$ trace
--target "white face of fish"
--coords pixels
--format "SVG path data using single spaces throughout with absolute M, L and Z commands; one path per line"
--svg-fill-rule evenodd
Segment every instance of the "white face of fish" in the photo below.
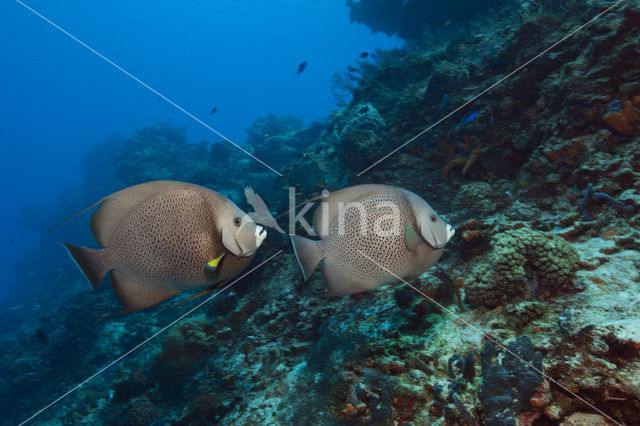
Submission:
M 238 217 L 234 218 L 234 226 L 237 228 L 234 234 L 234 239 L 240 250 L 240 254 L 236 254 L 239 256 L 249 256 L 255 253 L 267 236 L 267 231 L 261 226 L 256 224 L 246 213 L 242 218 Z
M 432 249 L 442 249 L 454 235 L 456 230 L 450 225 L 443 221 L 439 216 L 424 200 L 420 199 L 420 201 L 414 203 L 414 210 L 420 229 L 420 233 L 422 237 Z
M 225 219 L 221 224 L 222 232 L 222 242 L 226 249 L 236 256 L 242 257 L 251 255 L 255 253 L 267 236 L 267 232 L 262 226 L 258 225 L 245 213 L 232 203 L 230 203 Z
M 450 225 L 446 223 L 440 218 L 434 214 L 429 217 L 427 224 L 423 223 L 421 227 L 421 234 L 425 241 L 434 249 L 440 249 L 444 247 L 453 236 L 455 233 L 455 229 Z

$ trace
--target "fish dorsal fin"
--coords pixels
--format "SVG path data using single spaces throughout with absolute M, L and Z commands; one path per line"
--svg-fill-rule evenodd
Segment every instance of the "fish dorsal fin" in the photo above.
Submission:
M 407 222 L 404 223 L 405 231 L 404 235 L 405 237 L 405 242 L 407 249 L 414 253 L 416 252 L 419 245 L 424 243 L 421 238 L 411 225 Z
M 129 187 L 108 196 L 103 199 L 101 205 L 91 217 L 91 228 L 94 236 L 97 241 L 102 247 L 106 247 L 113 234 L 122 221 L 142 202 L 169 190 L 187 187 L 193 185 L 187 183 L 172 181 L 153 181 Z
M 320 204 L 314 213 L 313 220 L 314 231 L 321 237 L 326 237 L 328 227 L 338 216 L 340 203 L 345 205 L 356 200 L 364 194 L 372 192 L 380 192 L 394 190 L 398 190 L 399 188 L 387 185 L 373 184 L 365 184 L 348 187 L 332 192 L 326 197 L 319 197 Z M 327 223 L 326 229 L 323 229 L 322 222 L 326 216 Z

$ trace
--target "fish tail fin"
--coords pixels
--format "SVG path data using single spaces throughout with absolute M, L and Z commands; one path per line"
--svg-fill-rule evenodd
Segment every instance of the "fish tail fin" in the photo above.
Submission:
M 76 264 L 95 290 L 100 285 L 109 269 L 104 263 L 103 256 L 103 250 L 97 250 L 66 243 L 61 243 L 73 259 Z
M 307 281 L 322 259 L 323 257 L 318 247 L 319 242 L 295 235 L 290 235 L 290 237 L 296 258 L 303 273 L 304 280 Z

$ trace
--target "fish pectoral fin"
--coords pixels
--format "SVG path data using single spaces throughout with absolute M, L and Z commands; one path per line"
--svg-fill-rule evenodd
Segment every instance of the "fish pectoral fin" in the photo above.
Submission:
M 144 309 L 155 305 L 170 298 L 179 292 L 177 289 L 159 286 L 151 286 L 140 283 L 132 279 L 122 272 L 117 270 L 110 271 L 112 285 L 114 292 L 124 307 L 124 310 L 115 314 L 117 315 Z
M 225 253 L 221 253 L 219 256 L 208 262 L 204 265 L 205 269 L 211 272 L 213 272 L 217 271 L 219 264 L 223 257 L 224 257 Z
M 419 245 L 423 243 L 421 238 L 411 225 L 407 222 L 405 222 L 405 243 L 408 250 L 415 253 Z
M 186 302 L 200 297 L 210 293 L 226 284 L 229 280 L 230 279 L 227 279 L 208 288 L 198 293 L 183 300 L 171 306 L 173 308 L 178 306 L 181 305 Z

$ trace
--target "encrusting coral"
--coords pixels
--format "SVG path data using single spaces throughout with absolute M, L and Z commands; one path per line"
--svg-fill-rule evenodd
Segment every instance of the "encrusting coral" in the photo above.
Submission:
M 559 237 L 526 228 L 522 228 L 497 234 L 493 239 L 493 248 L 489 255 L 489 262 L 477 266 L 466 290 L 466 299 L 474 305 L 492 308 L 518 298 L 539 296 L 545 294 L 553 294 L 570 289 L 578 267 L 578 256 L 576 250 L 568 243 Z

